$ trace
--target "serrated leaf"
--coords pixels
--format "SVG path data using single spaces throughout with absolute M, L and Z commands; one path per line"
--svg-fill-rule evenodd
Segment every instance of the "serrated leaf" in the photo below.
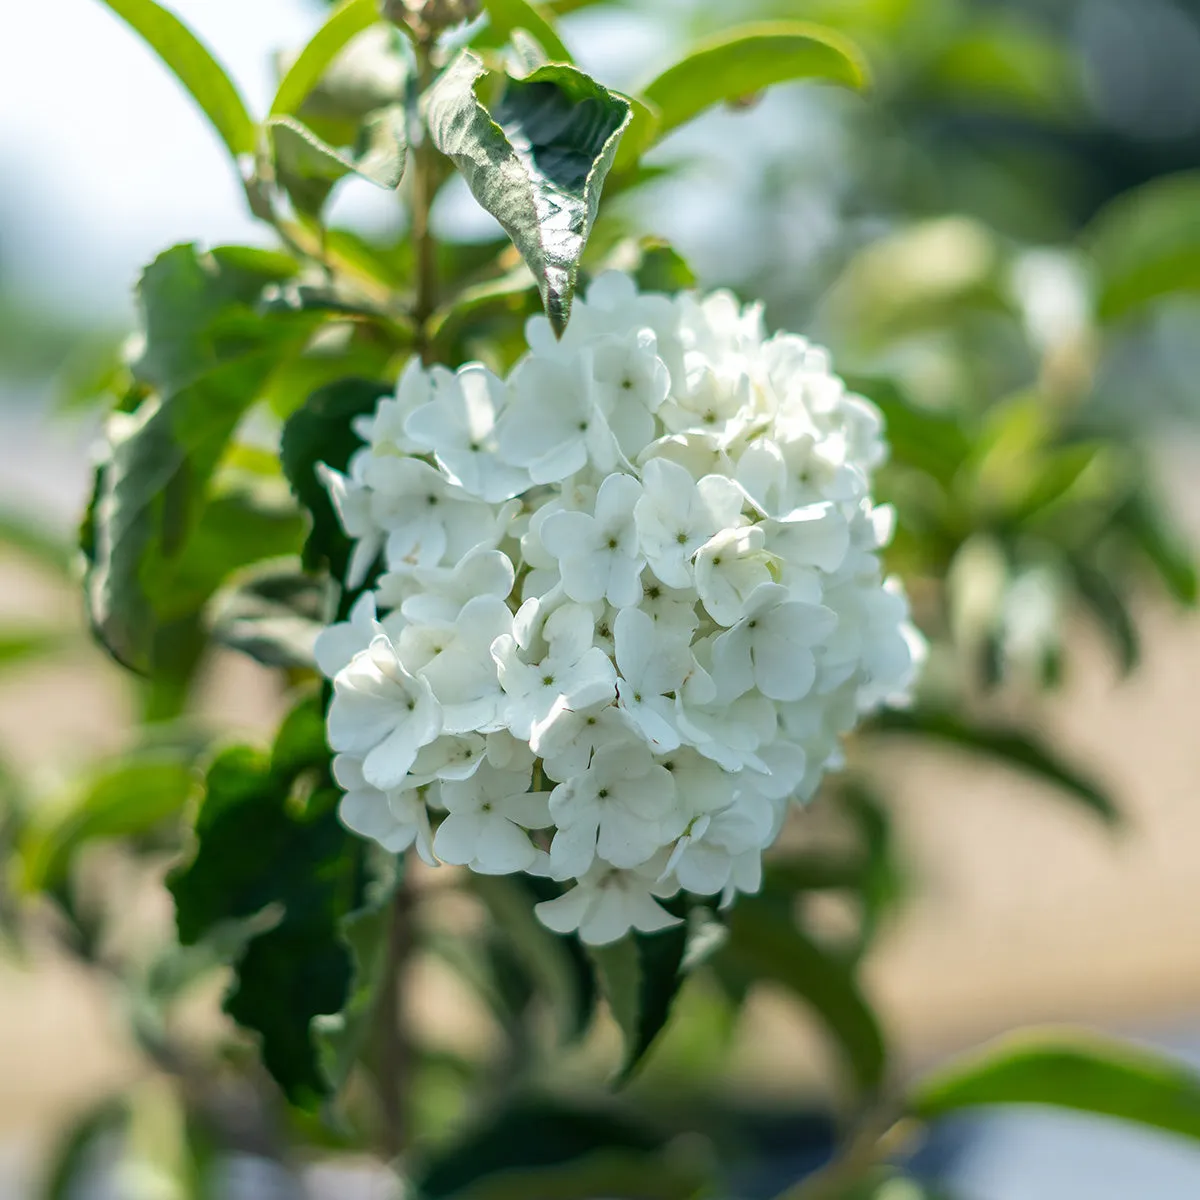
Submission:
M 245 745 L 224 751 L 211 765 L 196 822 L 196 853 L 168 877 L 181 944 L 193 945 L 222 923 L 250 918 L 273 906 L 281 911 L 280 919 L 267 931 L 250 938 L 234 966 L 234 977 L 224 1008 L 239 1024 L 260 1034 L 263 1062 L 292 1102 L 307 1107 L 331 1090 L 322 1071 L 313 1019 L 342 1011 L 350 992 L 353 969 L 351 953 L 342 938 L 340 922 L 363 904 L 366 886 L 364 842 L 346 832 L 335 815 L 340 792 L 331 781 L 321 706 L 313 699 L 299 704 L 282 724 L 270 757 Z
M 883 1037 L 874 1013 L 864 997 L 849 966 L 824 950 L 795 926 L 786 910 L 781 910 L 770 897 L 741 896 L 729 914 L 729 939 L 717 961 L 733 968 L 736 975 L 779 983 L 812 1008 L 833 1036 L 861 1091 L 872 1092 L 880 1086 L 888 1059 Z
M 883 712 L 872 720 L 869 732 L 915 735 L 945 742 L 987 756 L 1015 769 L 1025 771 L 1056 786 L 1083 803 L 1085 807 L 1112 826 L 1122 822 L 1122 815 L 1114 802 L 1100 786 L 1057 757 L 1055 753 L 1034 736 L 1018 729 L 975 726 L 950 713 L 933 710 L 918 709 L 909 711 L 893 710 Z
M 916 1117 L 929 1120 L 974 1107 L 1004 1105 L 1045 1105 L 1114 1118 L 1200 1140 L 1200 1076 L 1194 1070 L 1140 1047 L 1074 1031 L 1026 1031 L 1000 1040 L 961 1061 L 955 1062 L 920 1081 L 909 1094 L 908 1109 Z
M 475 92 L 485 68 L 476 55 L 463 51 L 429 91 L 424 104 L 431 138 L 439 150 L 453 159 L 477 201 L 503 225 L 535 277 L 551 324 L 559 334 L 566 327 L 583 249 L 597 213 L 602 187 L 631 114 L 630 101 L 605 89 L 577 69 L 564 65 L 542 66 L 521 80 L 507 79 L 499 100 L 490 113 Z
M 197 780 L 189 757 L 174 750 L 138 754 L 103 765 L 80 787 L 60 804 L 48 803 L 38 807 L 22 835 L 20 848 L 24 887 L 30 891 L 54 891 L 64 882 L 77 850 L 88 843 L 143 834 L 182 812 L 190 797 L 195 794 Z
M 303 551 L 304 565 L 310 570 L 328 569 L 335 579 L 344 579 L 349 560 L 350 543 L 342 531 L 327 492 L 314 471 L 320 462 L 336 470 L 344 470 L 350 457 L 364 443 L 351 427 L 352 418 L 373 412 L 380 398 L 392 391 L 390 384 L 360 379 L 345 379 L 318 389 L 286 422 L 282 436 L 281 457 L 283 469 L 295 496 L 311 517 L 311 529 Z
M 601 986 L 624 1037 L 624 1055 L 616 1080 L 622 1083 L 631 1077 L 669 1020 L 672 1005 L 688 973 L 714 953 L 723 942 L 723 932 L 703 907 L 694 908 L 685 923 L 651 934 L 633 932 L 608 946 L 591 946 L 586 949 L 596 967 Z
M 211 53 L 175 15 L 152 0 L 102 0 L 106 5 L 134 29 L 151 47 L 202 109 L 235 160 L 241 155 L 252 155 L 255 150 L 255 126 L 235 85 Z
M 476 45 L 501 46 L 508 42 L 515 30 L 524 30 L 534 38 L 551 60 L 563 63 L 573 63 L 573 58 L 547 17 L 530 0 L 484 0 L 489 19 L 485 34 L 473 40 Z
M 362 125 L 354 151 L 343 151 L 330 146 L 297 119 L 289 116 L 273 117 L 266 123 L 274 144 L 278 176 L 300 211 L 315 214 L 319 212 L 335 183 L 347 174 L 354 173 L 384 189 L 395 190 L 402 180 L 407 156 L 406 115 L 402 106 L 390 106 L 367 116 Z
M 868 78 L 864 59 L 853 43 L 833 30 L 798 22 L 765 22 L 733 28 L 695 46 L 685 57 L 636 91 L 657 111 L 658 121 L 634 147 L 638 156 L 672 131 L 718 103 L 740 100 L 781 82 L 812 78 L 860 89 Z
M 330 13 L 325 22 L 293 62 L 281 80 L 270 110 L 271 117 L 297 114 L 315 86 L 343 49 L 359 34 L 380 20 L 378 0 L 343 0 Z
M 368 847 L 370 880 L 365 886 L 363 903 L 338 922 L 338 935 L 351 954 L 352 974 L 345 1004 L 338 1013 L 317 1016 L 312 1024 L 322 1073 L 334 1091 L 339 1090 L 347 1079 L 369 1036 L 371 1023 L 384 983 L 391 934 L 396 915 L 392 901 L 404 870 L 403 860 L 376 847 Z

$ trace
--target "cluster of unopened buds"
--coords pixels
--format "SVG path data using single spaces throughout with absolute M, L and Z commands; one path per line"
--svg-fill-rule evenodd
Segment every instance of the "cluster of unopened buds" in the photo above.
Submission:
M 559 341 L 543 317 L 529 321 L 526 352 L 505 380 L 477 363 L 454 370 L 409 363 L 392 395 L 354 426 L 364 442 L 343 473 L 321 468 L 345 532 L 355 543 L 346 588 L 363 590 L 347 621 L 327 627 L 316 644 L 318 666 L 334 681 L 327 725 L 345 825 L 389 848 L 491 874 L 526 872 L 561 882 L 561 895 L 536 907 L 543 924 L 597 945 L 677 922 L 660 901 L 684 892 L 728 902 L 760 887 L 762 852 L 776 840 L 791 804 L 812 798 L 824 773 L 841 765 L 841 739 L 873 708 L 904 700 L 923 650 L 899 585 L 882 576 L 878 553 L 890 537 L 891 511 L 871 503 L 871 473 L 886 455 L 880 413 L 831 373 L 826 352 L 791 334 L 765 336 L 759 307 L 742 308 L 728 292 L 702 297 L 641 293 L 627 276 L 612 273 L 596 278 Z

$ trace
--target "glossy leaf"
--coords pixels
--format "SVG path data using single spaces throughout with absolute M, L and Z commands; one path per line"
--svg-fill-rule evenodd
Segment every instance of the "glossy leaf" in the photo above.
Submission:
M 189 757 L 173 750 L 149 752 L 101 766 L 81 788 L 59 805 L 48 803 L 37 808 L 21 840 L 24 886 L 31 891 L 54 891 L 66 880 L 72 860 L 82 846 L 96 841 L 128 837 L 147 833 L 169 818 L 179 815 L 196 790 L 197 782 Z
M 768 22 L 729 29 L 693 48 L 685 57 L 637 91 L 658 112 L 658 123 L 649 141 L 636 147 L 639 153 L 717 103 L 736 101 L 782 82 L 804 79 L 817 79 L 856 88 L 864 86 L 867 76 L 865 63 L 855 45 L 835 31 L 799 22 Z
M 1200 1075 L 1175 1061 L 1141 1047 L 1073 1032 L 1052 1030 L 1020 1033 L 1004 1039 L 921 1080 L 908 1096 L 908 1111 L 925 1121 L 976 1107 L 1003 1105 L 1045 1105 L 1114 1118 L 1200 1140 Z
M 337 470 L 344 470 L 350 457 L 364 442 L 351 428 L 353 417 L 371 414 L 380 398 L 392 390 L 390 384 L 348 378 L 315 391 L 305 405 L 290 417 L 284 428 L 281 450 L 282 466 L 297 499 L 310 515 L 311 529 L 304 548 L 304 565 L 311 570 L 328 569 L 336 580 L 344 578 L 349 560 L 350 544 L 341 529 L 327 492 L 314 471 L 319 462 Z
M 477 45 L 501 46 L 509 40 L 515 30 L 522 29 L 532 36 L 547 54 L 550 60 L 562 63 L 573 63 L 572 56 L 558 35 L 553 25 L 540 10 L 541 6 L 531 3 L 527 0 L 484 0 L 489 19 L 485 37 L 474 39 Z
M 312 1019 L 320 1015 L 340 1013 L 350 995 L 354 970 L 352 955 L 342 938 L 341 921 L 363 905 L 366 890 L 365 843 L 344 830 L 335 814 L 340 792 L 331 781 L 321 706 L 306 700 L 284 720 L 270 757 L 244 745 L 224 751 L 210 767 L 197 820 L 195 854 L 167 880 L 175 902 L 178 933 L 183 946 L 195 944 L 215 927 L 277 909 L 280 917 L 270 929 L 251 938 L 234 966 L 234 980 L 225 1000 L 225 1010 L 240 1024 L 260 1034 L 263 1061 L 293 1103 L 307 1107 L 331 1090 L 323 1071 Z
M 343 0 L 330 13 L 325 22 L 296 58 L 281 80 L 270 110 L 270 116 L 295 115 L 325 72 L 349 42 L 380 19 L 378 0 Z
M 1102 320 L 1111 321 L 1136 316 L 1153 302 L 1173 294 L 1189 294 L 1200 291 L 1200 233 L 1195 216 L 1200 204 L 1200 171 L 1161 177 L 1119 196 L 1101 211 L 1084 235 L 1098 275 L 1097 312 Z
M 535 277 L 550 322 L 558 333 L 566 327 L 582 252 L 597 213 L 601 190 L 631 112 L 629 101 L 605 89 L 575 68 L 563 65 L 544 65 L 521 80 L 506 79 L 502 94 L 490 113 L 475 92 L 484 70 L 481 60 L 463 51 L 425 98 L 430 135 L 437 148 L 454 160 L 477 201 L 503 225 Z
M 255 126 L 235 85 L 211 53 L 173 13 L 151 0 L 102 0 L 108 7 L 130 25 L 152 48 L 201 108 L 234 158 L 255 152 Z
M 1033 736 L 1014 729 L 975 726 L 950 713 L 918 709 L 909 711 L 895 710 L 882 712 L 870 725 L 870 732 L 910 734 L 945 742 L 990 757 L 1012 768 L 1026 772 L 1056 786 L 1084 804 L 1087 809 L 1112 826 L 1121 822 L 1121 814 L 1114 802 L 1100 786 L 1058 758 L 1052 750 Z
M 729 914 L 729 940 L 718 956 L 718 964 L 732 966 L 740 976 L 781 985 L 812 1008 L 833 1035 L 860 1089 L 870 1093 L 882 1083 L 886 1064 L 886 1050 L 881 1030 L 849 967 L 820 947 L 793 924 L 788 913 L 768 898 L 742 896 Z

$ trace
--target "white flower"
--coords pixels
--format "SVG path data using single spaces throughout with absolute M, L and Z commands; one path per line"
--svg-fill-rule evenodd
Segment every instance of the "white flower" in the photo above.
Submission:
M 432 845 L 436 855 L 447 863 L 465 865 L 482 874 L 507 874 L 527 869 L 536 860 L 537 852 L 526 831 L 548 827 L 551 823 L 546 794 L 530 792 L 531 772 L 502 770 L 485 762 L 469 780 L 442 784 L 441 797 L 448 813 L 439 826 Z
M 633 729 L 659 754 L 680 746 L 680 736 L 674 725 L 674 702 L 666 696 L 681 688 L 694 663 L 687 642 L 664 633 L 646 612 L 629 607 L 618 614 L 615 623 L 615 657 L 620 676 L 617 685 L 620 709 L 626 716 Z
M 536 725 L 545 729 L 547 718 L 561 699 L 560 711 L 582 710 L 615 697 L 615 672 L 611 659 L 593 644 L 594 628 L 589 610 L 577 605 L 563 605 L 547 619 L 544 632 L 548 650 L 537 662 L 528 663 L 523 660 L 515 637 L 510 634 L 497 637 L 490 650 L 497 665 L 499 681 L 508 698 L 507 718 L 510 730 L 518 737 L 529 740 Z
M 551 867 L 560 878 L 582 875 L 597 856 L 615 867 L 633 867 L 648 860 L 658 849 L 673 838 L 672 823 L 676 818 L 676 797 L 672 777 L 642 745 L 634 742 L 606 746 L 596 751 L 586 772 L 556 787 L 550 796 L 550 810 L 558 829 L 550 849 Z
M 641 550 L 657 577 L 670 588 L 689 588 L 693 582 L 687 565 L 693 555 L 715 532 L 739 523 L 744 497 L 735 483 L 721 476 L 706 476 L 696 483 L 685 469 L 666 459 L 656 458 L 646 463 L 643 472 L 643 492 L 634 509 Z
M 431 846 L 431 832 L 427 807 L 420 790 L 415 787 L 383 791 L 371 786 L 364 778 L 360 761 L 340 754 L 333 761 L 333 776 L 346 793 L 339 803 L 338 814 L 341 821 L 350 830 L 377 842 L 388 852 L 400 853 L 414 845 L 421 858 L 431 865 L 436 865 Z
M 744 615 L 735 626 L 718 636 L 712 647 L 714 676 L 722 693 L 738 696 L 756 686 L 764 696 L 774 700 L 796 700 L 805 695 L 814 684 L 816 669 L 813 647 L 837 627 L 837 615 L 823 606 L 791 599 L 787 588 L 766 582 L 757 587 L 744 606 Z
M 510 383 L 511 399 L 497 426 L 498 451 L 503 462 L 527 470 L 534 483 L 555 483 L 581 470 L 590 461 L 600 470 L 609 471 L 616 465 L 618 453 L 613 435 L 596 402 L 589 353 L 576 359 L 548 358 L 528 358 L 517 368 Z
M 432 742 L 442 730 L 442 715 L 428 682 L 409 673 L 399 661 L 395 648 L 387 635 L 379 635 L 336 676 L 328 720 L 329 743 L 337 751 L 363 757 L 363 776 L 369 785 L 387 791 L 400 787 L 411 768 L 420 748 Z
M 343 613 L 316 641 L 315 658 L 334 683 L 328 721 L 346 825 L 398 852 L 410 846 L 481 873 L 522 872 L 575 884 L 536 910 L 546 926 L 598 944 L 678 923 L 658 902 L 679 889 L 729 902 L 761 885 L 763 851 L 779 836 L 789 809 L 812 798 L 827 773 L 844 765 L 842 740 L 872 708 L 905 703 L 925 651 L 899 586 L 885 577 L 879 554 L 891 536 L 893 513 L 871 501 L 871 473 L 886 456 L 882 417 L 869 401 L 848 394 L 822 349 L 790 333 L 765 339 L 760 306 L 741 307 L 730 293 L 672 297 L 642 293 L 628 276 L 608 271 L 592 283 L 561 339 L 541 317 L 526 322 L 527 349 L 505 379 L 476 363 L 452 371 L 409 360 L 395 394 L 352 425 L 365 442 L 342 472 L 319 470 L 351 546 Z M 381 557 L 384 570 L 368 591 L 362 587 Z
M 681 924 L 683 919 L 674 916 L 661 907 L 655 898 L 672 895 L 676 888 L 666 890 L 651 870 L 618 870 L 598 862 L 574 887 L 558 898 L 537 904 L 534 911 L 545 926 L 558 933 L 578 932 L 581 939 L 589 945 L 605 945 L 619 940 L 631 930 L 650 933 Z
M 607 598 L 616 607 L 633 605 L 641 596 L 640 574 L 645 563 L 638 550 L 638 537 L 633 518 L 634 509 L 642 494 L 641 485 L 631 475 L 615 473 L 605 478 L 596 496 L 594 515 L 570 511 L 555 512 L 546 518 L 540 529 L 540 542 L 558 562 L 564 590 L 571 599 L 585 604 Z
M 433 451 L 438 463 L 453 482 L 470 494 L 491 502 L 504 501 L 519 494 L 530 486 L 529 473 L 501 462 L 496 453 L 495 423 L 505 397 L 505 384 L 480 364 L 468 364 L 453 373 L 437 366 L 432 371 L 433 398 L 409 415 L 404 426 L 408 439 L 423 449 Z

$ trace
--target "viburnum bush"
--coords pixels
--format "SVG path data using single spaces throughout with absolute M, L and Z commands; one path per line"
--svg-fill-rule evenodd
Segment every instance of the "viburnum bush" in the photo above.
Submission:
M 528 347 L 505 380 L 481 365 L 406 367 L 395 393 L 354 424 L 365 444 L 350 457 L 346 474 L 318 466 L 352 550 L 345 584 L 357 589 L 381 555 L 383 570 L 348 615 L 317 637 L 315 660 L 334 685 L 327 728 L 344 824 L 396 852 L 414 844 L 421 857 L 500 875 L 523 871 L 574 885 L 534 909 L 545 925 L 597 945 L 681 923 L 656 901 L 682 891 L 731 903 L 736 893 L 760 890 L 762 852 L 777 839 L 793 802 L 812 799 L 825 772 L 842 764 L 841 737 L 881 703 L 904 700 L 921 650 L 899 582 L 884 578 L 878 552 L 889 540 L 893 514 L 870 501 L 871 472 L 887 455 L 880 412 L 831 373 L 825 351 L 792 334 L 765 335 L 759 307 L 742 308 L 732 295 L 642 293 L 628 276 L 609 271 L 594 281 L 559 339 L 544 316 L 526 324 Z
M 1062 760 L 1033 727 L 978 719 L 988 685 L 1051 687 L 1062 669 L 1060 621 L 1068 599 L 1099 621 L 1127 669 L 1137 660 L 1136 630 L 1118 580 L 1144 567 L 1181 603 L 1195 602 L 1196 572 L 1154 505 L 1137 449 L 1074 420 L 1116 318 L 1165 275 L 1129 266 L 1118 213 L 1101 220 L 1089 243 L 1101 268 L 1088 322 L 1037 342 L 1032 318 L 990 274 L 954 295 L 910 283 L 930 244 L 968 245 L 954 268 L 1000 271 L 959 222 L 865 248 L 834 291 L 860 371 L 843 382 L 820 345 L 768 327 L 762 306 L 700 283 L 672 247 L 639 229 L 656 211 L 644 187 L 674 167 L 645 157 L 663 138 L 718 104 L 738 109 L 770 85 L 801 79 L 862 88 L 863 56 L 841 33 L 793 21 L 735 26 L 693 47 L 631 95 L 608 88 L 574 65 L 554 18 L 587 0 L 341 0 L 304 48 L 283 57 L 271 108 L 257 121 L 212 55 L 156 0 L 105 0 L 163 57 L 227 147 L 237 185 L 273 247 L 174 245 L 144 269 L 137 290 L 141 326 L 102 376 L 111 403 L 81 538 L 88 615 L 97 640 L 138 678 L 139 738 L 66 803 L 0 821 L 23 890 L 52 901 L 63 946 L 121 987 L 134 1038 L 156 1070 L 154 1087 L 113 1098 L 66 1139 L 56 1195 L 120 1132 L 133 1179 L 187 1180 L 157 1194 L 239 1197 L 232 1166 L 251 1153 L 291 1171 L 296 1154 L 371 1151 L 422 1197 L 732 1196 L 747 1179 L 745 1133 L 762 1119 L 722 1087 L 714 1056 L 759 984 L 785 989 L 814 1013 L 844 1069 L 834 1123 L 820 1122 L 819 1155 L 785 1163 L 790 1200 L 924 1196 L 899 1161 L 908 1133 L 966 1106 L 1051 1102 L 1200 1136 L 1200 1084 L 1178 1067 L 1105 1043 L 1042 1033 L 911 1081 L 894 1064 L 859 968 L 906 886 L 871 748 L 883 734 L 946 741 L 1036 776 L 1113 825 L 1119 810 L 1087 773 Z M 268 750 L 198 725 L 195 702 L 215 654 L 234 650 L 273 670 L 284 713 Z M 114 924 L 145 907 L 124 892 L 114 899 L 76 861 L 95 841 L 113 842 L 173 903 L 174 934 L 144 954 Z M 483 999 L 498 1049 L 442 1044 L 415 1020 L 439 958 Z M 1030 380 L 951 410 L 909 399 L 914 347 L 888 342 L 932 325 L 958 380 Z M 396 193 L 403 234 L 367 236 L 330 218 L 335 188 L 354 178 Z M 219 967 L 226 971 L 225 1026 L 201 1049 L 172 1022 L 191 981 Z M 663 1055 L 630 1092 L 595 1098 L 612 1068 L 606 1021 L 624 1040 L 616 1082 Z M 482 240 L 455 229 L 454 189 L 497 222 Z M 985 362 L 955 311 L 1005 330 Z M 819 919 L 831 896 L 847 902 L 841 923 Z

